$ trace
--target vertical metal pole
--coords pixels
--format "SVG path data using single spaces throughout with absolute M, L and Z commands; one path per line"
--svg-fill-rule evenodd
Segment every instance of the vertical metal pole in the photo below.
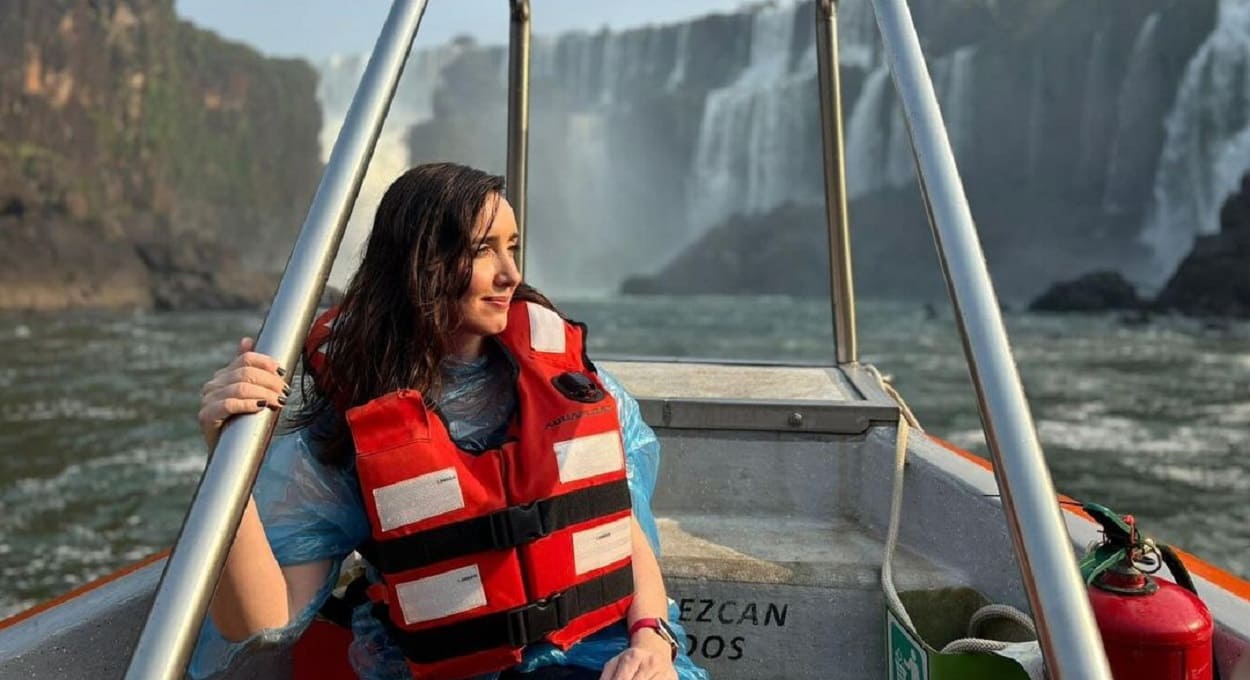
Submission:
M 524 275 L 528 232 L 526 228 L 527 164 L 529 121 L 529 84 L 531 32 L 530 28 L 531 10 L 529 0 L 510 0 L 511 9 L 509 63 L 507 168 L 507 197 L 513 208 L 515 214 L 521 241 L 519 268 Z
M 1055 680 L 1089 679 L 1112 680 L 1108 664 L 1079 571 L 1012 354 L 989 274 L 915 29 L 905 0 L 873 0 L 884 46 L 908 126 L 926 207 L 957 319 L 1008 524 L 1035 621 L 1049 677 Z
M 858 361 L 854 291 L 847 202 L 843 121 L 838 61 L 837 0 L 815 0 L 816 32 L 823 148 L 823 161 L 830 270 L 830 293 L 837 364 L 850 364 Z
M 327 278 L 426 5 L 426 0 L 395 0 L 352 103 L 256 343 L 257 351 L 274 356 L 289 373 L 293 370 Z M 259 413 L 232 419 L 223 432 L 196 491 L 125 676 L 129 680 L 176 680 L 183 676 L 230 546 L 245 508 L 277 415 L 266 409 Z

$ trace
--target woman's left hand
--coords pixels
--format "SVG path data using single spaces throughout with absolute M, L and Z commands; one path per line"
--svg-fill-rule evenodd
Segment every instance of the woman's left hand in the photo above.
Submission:
M 654 636 L 654 641 L 644 638 L 609 661 L 604 667 L 600 680 L 676 680 L 678 676 L 673 662 L 671 648 L 659 636 Z

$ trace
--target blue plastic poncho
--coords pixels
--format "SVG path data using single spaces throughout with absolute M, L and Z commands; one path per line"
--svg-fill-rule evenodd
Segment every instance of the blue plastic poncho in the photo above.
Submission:
M 193 679 L 208 678 L 223 672 L 245 648 L 293 642 L 307 628 L 337 582 L 340 562 L 371 535 L 354 469 L 325 466 L 316 461 L 313 442 L 305 429 L 273 438 L 253 493 L 262 522 L 279 565 L 289 565 L 328 560 L 334 565 L 324 585 L 308 605 L 284 628 L 263 631 L 244 641 L 232 643 L 222 638 L 209 617 L 203 627 L 188 672 Z M 491 353 L 472 363 L 448 358 L 442 365 L 444 388 L 436 401 L 458 446 L 468 450 L 482 450 L 501 443 L 515 405 L 515 391 L 506 362 Z M 610 374 L 599 372 L 617 403 L 626 452 L 627 475 L 635 514 L 658 557 L 660 553 L 658 532 L 651 507 L 660 457 L 658 440 L 640 416 L 637 403 Z M 391 642 L 383 624 L 369 614 L 367 603 L 353 612 L 354 641 L 349 651 L 350 661 L 362 680 L 411 680 L 411 674 L 398 648 Z M 526 671 L 549 665 L 572 665 L 597 669 L 629 646 L 624 624 L 610 627 L 563 651 L 545 643 L 528 647 L 518 670 Z M 683 651 L 675 663 L 680 680 L 708 680 Z M 675 604 L 670 599 L 669 618 L 680 639 L 685 639 Z M 376 572 L 369 571 L 368 578 L 378 580 Z

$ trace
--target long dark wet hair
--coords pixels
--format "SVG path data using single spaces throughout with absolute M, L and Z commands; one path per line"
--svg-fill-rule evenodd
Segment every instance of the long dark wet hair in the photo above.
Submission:
M 325 348 L 325 359 L 314 384 L 306 378 L 303 384 L 303 405 L 291 420 L 292 428 L 309 427 L 314 439 L 324 444 L 318 456 L 324 464 L 345 465 L 351 462 L 354 450 L 343 411 L 404 387 L 429 396 L 440 388 L 439 362 L 452 351 L 455 332 L 461 322 L 458 303 L 470 284 L 475 248 L 474 231 L 477 218 L 483 210 L 495 210 L 504 192 L 504 178 L 453 163 L 432 163 L 411 168 L 392 183 L 380 201 L 361 265 L 344 290 Z M 513 298 L 537 302 L 554 309 L 549 300 L 532 288 L 521 283 Z M 305 356 L 305 377 L 311 373 Z

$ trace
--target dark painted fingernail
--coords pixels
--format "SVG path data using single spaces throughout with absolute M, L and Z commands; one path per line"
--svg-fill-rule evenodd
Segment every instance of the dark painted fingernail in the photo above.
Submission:
M 282 406 L 286 406 L 287 400 L 285 396 L 281 396 L 277 398 L 277 403 Z
M 278 367 L 277 369 L 277 373 L 280 377 L 284 377 L 286 374 L 286 370 L 282 367 Z
M 258 400 L 256 405 L 260 408 L 266 408 L 268 404 L 267 400 Z
M 289 385 L 285 385 L 283 389 L 283 392 L 284 396 L 288 396 L 289 398 L 291 391 L 291 386 Z

